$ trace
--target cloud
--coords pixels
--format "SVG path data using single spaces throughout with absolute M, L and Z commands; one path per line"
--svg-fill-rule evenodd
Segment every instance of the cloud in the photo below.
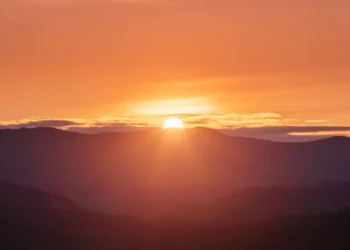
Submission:
M 143 129 L 150 127 L 148 123 L 144 122 L 138 121 L 130 117 L 119 118 L 101 117 L 102 118 L 90 119 L 76 119 L 58 120 L 54 119 L 50 120 L 30 119 L 23 120 L 17 121 L 0 122 L 0 129 L 12 129 L 29 128 L 48 127 L 62 129 L 69 131 L 76 132 L 92 134 L 106 132 L 121 132 L 138 130 Z
M 137 122 L 127 121 L 127 118 L 126 121 L 122 122 L 98 122 L 100 121 L 94 122 L 90 122 L 90 124 L 86 124 L 82 126 L 70 126 L 65 129 L 68 131 L 82 133 L 91 134 L 95 134 L 109 132 L 124 132 L 137 131 L 144 130 L 149 128 L 149 124 L 144 122 Z
M 350 130 L 350 126 L 268 126 L 266 127 L 262 127 L 244 128 L 228 129 L 233 133 L 243 134 L 258 135 L 266 135 L 281 134 L 302 133 L 318 132 L 322 131 L 326 132 L 335 131 L 348 131 Z
M 26 128 L 45 127 L 53 127 L 57 128 L 70 126 L 77 125 L 81 125 L 81 123 L 69 120 L 29 120 L 27 121 L 12 122 L 4 123 L 0 123 L 0 129 L 11 129 Z
M 273 140 L 276 141 L 307 141 L 324 138 L 337 135 L 346 136 L 350 136 L 350 126 L 267 126 L 265 127 L 250 127 L 231 129 L 222 129 L 221 131 L 228 135 L 235 136 L 240 136 L 252 138 Z
M 185 124 L 191 126 L 206 126 L 219 129 L 223 129 L 243 127 L 261 126 L 274 125 L 281 125 L 283 122 L 283 118 L 280 114 L 274 113 L 217 113 L 213 114 L 201 114 L 188 116 L 188 115 L 178 116 L 184 120 Z
M 74 132 L 89 134 L 96 134 L 110 132 L 123 132 L 140 131 L 148 129 L 147 127 L 139 127 L 131 126 L 127 124 L 114 124 L 116 125 L 99 126 L 81 127 L 77 126 L 73 126 L 68 128 L 67 131 Z
M 240 136 L 252 138 L 273 140 L 274 141 L 306 141 L 324 138 L 337 135 L 344 136 L 350 136 L 350 126 L 291 126 L 289 122 L 297 119 L 290 118 L 286 118 L 279 114 L 273 113 L 219 113 L 217 114 L 178 114 L 177 116 L 184 121 L 187 128 L 198 127 L 207 127 L 216 129 L 230 136 Z M 85 119 L 69 119 L 63 120 L 55 119 L 49 120 L 31 119 L 16 121 L 0 122 L 0 129 L 18 129 L 23 127 L 27 128 L 44 127 L 51 127 L 79 133 L 94 134 L 108 132 L 124 132 L 137 131 L 155 128 L 160 128 L 167 116 L 161 115 L 157 116 L 135 116 L 113 117 L 105 117 Z M 322 121 L 309 120 L 316 124 Z
M 309 124 L 323 124 L 327 122 L 327 120 L 323 119 L 309 119 L 304 121 L 306 122 L 304 123 Z

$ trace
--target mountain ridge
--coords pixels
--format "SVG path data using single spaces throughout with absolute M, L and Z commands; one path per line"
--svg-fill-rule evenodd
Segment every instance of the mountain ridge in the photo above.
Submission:
M 35 186 L 43 190 L 65 196 L 89 208 L 97 209 L 104 212 L 111 212 L 148 210 L 158 204 L 156 213 L 190 202 L 199 202 L 204 199 L 215 199 L 220 195 L 228 194 L 234 189 L 242 187 L 274 185 L 306 185 L 330 181 L 350 181 L 350 140 L 337 137 L 325 140 L 303 143 L 283 143 L 238 137 L 231 137 L 214 130 L 199 128 L 191 130 L 183 136 L 184 131 L 179 134 L 164 130 L 90 135 L 45 128 L 0 131 L 0 181 L 29 186 Z M 167 140 L 173 136 L 179 137 L 175 141 Z
M 37 132 L 56 133 L 63 132 L 63 133 L 87 135 L 91 136 L 104 135 L 137 134 L 161 133 L 164 130 L 160 128 L 145 128 L 144 130 L 132 131 L 107 132 L 93 133 L 94 134 L 61 129 L 52 127 L 41 127 L 29 128 L 24 127 L 20 128 L 12 128 L 0 129 L 0 133 L 13 132 Z M 292 142 L 275 141 L 266 139 L 260 139 L 252 137 L 242 136 L 238 136 L 230 135 L 220 131 L 221 130 L 205 127 L 198 126 L 191 128 L 185 128 L 184 131 L 197 134 L 206 135 L 210 134 L 211 135 L 224 136 L 232 138 L 239 138 L 255 140 L 260 141 L 267 141 L 279 143 L 289 143 L 300 144 L 312 142 L 334 140 L 343 141 L 349 140 L 350 142 L 350 138 L 346 136 L 331 136 L 324 138 L 316 139 L 308 141 Z

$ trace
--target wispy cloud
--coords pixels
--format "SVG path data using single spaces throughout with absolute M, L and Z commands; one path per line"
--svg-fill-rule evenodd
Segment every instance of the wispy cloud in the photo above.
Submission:
M 63 127 L 76 126 L 83 125 L 83 123 L 78 122 L 71 120 L 33 120 L 28 119 L 24 120 L 16 121 L 0 122 L 0 129 L 5 129 L 7 128 L 12 129 L 16 129 L 25 127 L 25 128 L 46 127 L 50 127 L 59 128 Z
M 314 125 L 324 121 L 319 120 L 309 120 L 313 125 L 305 123 L 305 125 L 290 125 L 299 120 L 292 118 L 288 118 L 276 113 L 218 113 L 214 114 L 176 114 L 176 116 L 182 119 L 188 128 L 200 126 L 217 129 L 231 136 L 239 136 L 280 141 L 304 141 L 328 137 L 334 135 L 350 136 L 350 126 L 326 126 Z M 44 127 L 52 127 L 69 131 L 76 132 L 93 134 L 105 132 L 119 132 L 134 131 L 161 127 L 168 115 L 157 115 L 155 116 L 132 116 L 110 117 L 103 117 L 84 119 L 28 119 L 16 121 L 12 121 L 0 122 L 0 129 L 10 129 Z
M 327 123 L 327 120 L 323 119 L 309 119 L 304 121 L 306 122 L 304 123 L 309 124 L 323 124 Z
M 144 130 L 149 127 L 139 126 L 133 126 L 129 124 L 121 123 L 119 124 L 108 125 L 102 126 L 85 126 L 87 127 L 79 126 L 71 126 L 66 129 L 68 131 L 82 133 L 90 134 L 94 134 L 110 132 L 124 132 L 137 131 Z
M 264 127 L 251 127 L 231 129 L 230 128 L 231 134 L 242 135 L 249 135 L 253 136 L 266 135 L 290 134 L 297 133 L 305 133 L 328 132 L 345 132 L 350 131 L 350 126 L 268 126 Z
M 350 136 L 350 126 L 264 126 L 260 127 L 248 127 L 232 129 L 223 129 L 222 131 L 227 134 L 233 136 L 240 136 L 261 139 L 265 139 L 277 141 L 306 141 L 324 138 L 332 136 Z

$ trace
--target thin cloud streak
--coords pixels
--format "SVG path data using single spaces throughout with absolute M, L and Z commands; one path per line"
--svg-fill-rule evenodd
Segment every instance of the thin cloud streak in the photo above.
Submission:
M 311 126 L 306 121 L 304 125 L 290 125 L 291 122 L 299 123 L 297 119 L 283 117 L 282 115 L 274 113 L 219 113 L 217 114 L 178 114 L 176 116 L 183 120 L 187 128 L 200 127 L 207 127 L 216 129 L 230 136 L 237 136 L 278 141 L 308 141 L 333 136 L 350 136 L 350 126 L 325 126 L 315 125 Z M 68 119 L 64 120 L 54 119 L 50 120 L 30 119 L 15 121 L 0 122 L 0 129 L 15 129 L 24 128 L 51 127 L 68 131 L 81 133 L 94 134 L 106 132 L 121 132 L 136 131 L 162 127 L 164 120 L 170 116 L 162 115 L 157 116 L 135 116 L 113 117 L 105 117 L 85 119 Z M 318 123 L 314 120 L 310 120 L 316 123 Z
M 220 130 L 224 133 L 231 136 L 236 136 L 252 138 L 270 140 L 275 141 L 298 142 L 302 142 L 315 140 L 335 136 L 341 136 L 350 137 L 350 126 L 305 126 L 277 126 L 255 127 L 236 128 L 226 129 Z
M 21 120 L 23 121 L 13 122 L 15 121 L 10 122 L 6 122 L 0 123 L 0 129 L 12 129 L 27 128 L 48 127 L 60 128 L 62 127 L 73 126 L 84 125 L 81 123 L 69 120 Z

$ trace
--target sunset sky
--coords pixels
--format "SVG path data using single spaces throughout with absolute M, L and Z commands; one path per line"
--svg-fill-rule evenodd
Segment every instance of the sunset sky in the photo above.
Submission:
M 331 135 L 350 135 L 350 1 L 345 0 L 167 0 L 0 0 L 0 128 L 48 126 L 82 132 L 122 131 L 147 127 L 160 127 L 166 117 L 175 116 L 181 117 L 187 127 L 204 126 L 221 129 L 230 134 L 280 140 L 298 140 Z

